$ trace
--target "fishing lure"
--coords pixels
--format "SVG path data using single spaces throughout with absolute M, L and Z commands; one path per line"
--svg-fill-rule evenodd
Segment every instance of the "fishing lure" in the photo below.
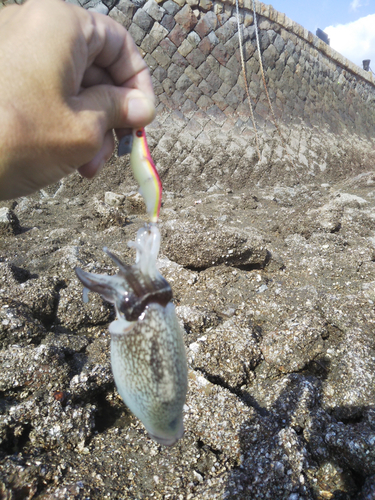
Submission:
M 132 134 L 126 136 L 121 139 L 118 150 L 118 155 L 121 156 L 130 153 L 130 164 L 135 178 L 140 186 L 139 190 L 146 203 L 146 209 L 150 217 L 151 222 L 157 222 L 159 215 L 161 205 L 162 189 L 161 181 L 151 156 L 147 143 L 145 130 L 143 128 L 133 130 Z
M 160 233 L 155 222 L 151 223 L 138 230 L 136 241 L 128 242 L 128 246 L 136 249 L 136 260 L 134 265 L 126 265 L 116 256 L 106 249 L 104 250 L 120 269 L 119 273 L 113 276 L 88 273 L 76 267 L 76 274 L 84 285 L 84 301 L 88 301 L 87 290 L 95 291 L 115 306 L 116 318 L 109 326 L 111 337 L 111 361 L 113 374 L 118 391 L 127 406 L 143 423 L 150 436 L 157 442 L 164 445 L 173 445 L 184 433 L 182 413 L 187 391 L 187 367 L 185 349 L 181 330 L 172 300 L 172 291 L 170 286 L 157 270 L 156 263 L 160 245 Z M 121 140 L 118 154 L 126 154 L 131 147 L 131 163 L 134 174 L 141 187 L 141 193 L 145 199 L 147 209 L 152 221 L 157 221 L 161 202 L 161 182 L 151 158 L 143 129 L 133 132 L 132 147 Z

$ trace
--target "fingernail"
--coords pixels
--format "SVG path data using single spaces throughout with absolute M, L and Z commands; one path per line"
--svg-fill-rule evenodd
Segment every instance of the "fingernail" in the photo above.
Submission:
M 150 100 L 141 98 L 134 98 L 130 100 L 128 106 L 128 121 L 134 121 L 135 123 L 139 122 L 143 122 L 148 120 L 151 121 L 154 115 L 155 111 L 153 106 Z

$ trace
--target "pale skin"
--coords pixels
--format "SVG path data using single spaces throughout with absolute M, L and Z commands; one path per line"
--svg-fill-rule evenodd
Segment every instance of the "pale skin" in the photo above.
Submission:
M 59 0 L 28 0 L 23 6 L 13 5 L 0 10 L 0 199 L 11 199 L 29 194 L 57 181 L 77 170 L 87 178 L 93 177 L 110 157 L 114 148 L 113 130 L 121 137 L 125 129 L 142 127 L 151 122 L 155 114 L 153 90 L 149 71 L 130 35 L 122 26 L 106 16 L 91 12 Z

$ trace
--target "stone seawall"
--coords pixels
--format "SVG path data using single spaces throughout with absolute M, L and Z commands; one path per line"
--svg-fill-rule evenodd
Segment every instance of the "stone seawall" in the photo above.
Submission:
M 165 186 L 183 191 L 187 182 L 196 179 L 196 189 L 207 190 L 215 185 L 233 188 L 246 188 L 255 183 L 299 182 L 302 177 L 327 181 L 371 169 L 375 161 L 375 80 L 372 74 L 363 70 L 343 57 L 311 33 L 268 5 L 255 1 L 259 37 L 266 84 L 282 138 L 274 126 L 262 78 L 251 0 L 241 0 L 239 9 L 247 80 L 246 85 L 242 74 L 235 2 L 231 0 L 227 2 L 206 0 L 121 0 L 109 14 L 128 29 L 142 53 L 151 71 L 156 96 L 157 118 L 148 128 L 150 146 Z M 258 135 L 258 147 L 245 88 L 250 92 Z
M 155 91 L 158 97 L 159 111 L 178 110 L 195 123 L 194 113 L 198 112 L 221 126 L 225 125 L 224 130 L 232 128 L 237 122 L 248 123 L 249 111 L 241 68 L 235 6 L 228 3 L 192 0 L 188 2 L 167 0 L 158 4 L 152 0 L 139 7 L 127 0 L 121 0 L 119 7 L 112 12 L 112 16 L 121 21 L 129 30 L 141 50 L 152 72 Z M 308 125 L 326 126 L 334 132 L 348 130 L 352 132 L 373 136 L 375 128 L 375 81 L 371 73 L 366 72 L 344 58 L 311 33 L 276 11 L 272 7 L 256 2 L 260 42 L 266 80 L 276 116 L 284 123 L 302 122 Z M 251 7 L 252 2 L 248 1 L 245 8 L 240 8 L 240 19 L 243 26 L 244 53 L 248 82 L 258 124 L 270 120 L 270 112 L 263 85 L 256 43 L 255 29 Z M 191 124 L 191 128 L 199 130 L 201 126 Z
M 247 183 L 280 181 L 280 166 L 285 174 L 285 181 L 297 180 L 300 175 L 315 176 L 322 174 L 324 178 L 345 176 L 346 172 L 367 170 L 374 162 L 375 108 L 375 81 L 372 75 L 347 60 L 309 32 L 269 6 L 256 2 L 256 8 L 260 42 L 265 77 L 272 105 L 283 135 L 282 142 L 273 124 L 261 74 L 251 2 L 247 0 L 240 10 L 247 80 L 253 104 L 259 137 L 262 160 L 259 164 L 254 131 L 241 68 L 236 12 L 234 3 L 206 0 L 148 1 L 141 6 L 128 0 L 122 0 L 110 15 L 125 26 L 134 38 L 151 70 L 157 101 L 157 119 L 149 128 L 151 146 L 165 184 L 173 179 L 174 190 L 182 177 L 186 180 L 186 176 L 199 177 L 198 187 L 204 190 L 213 186 L 212 176 L 231 187 L 241 187 Z M 240 170 L 244 161 L 249 168 L 249 175 L 245 181 L 242 173 L 236 178 L 236 169 Z M 219 171 L 210 170 L 209 165 L 215 165 Z

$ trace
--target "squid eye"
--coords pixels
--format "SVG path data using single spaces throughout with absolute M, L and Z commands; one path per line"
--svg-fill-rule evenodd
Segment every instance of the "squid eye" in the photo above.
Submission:
M 137 130 L 136 133 L 137 138 L 138 137 L 142 137 L 143 135 L 142 130 Z

